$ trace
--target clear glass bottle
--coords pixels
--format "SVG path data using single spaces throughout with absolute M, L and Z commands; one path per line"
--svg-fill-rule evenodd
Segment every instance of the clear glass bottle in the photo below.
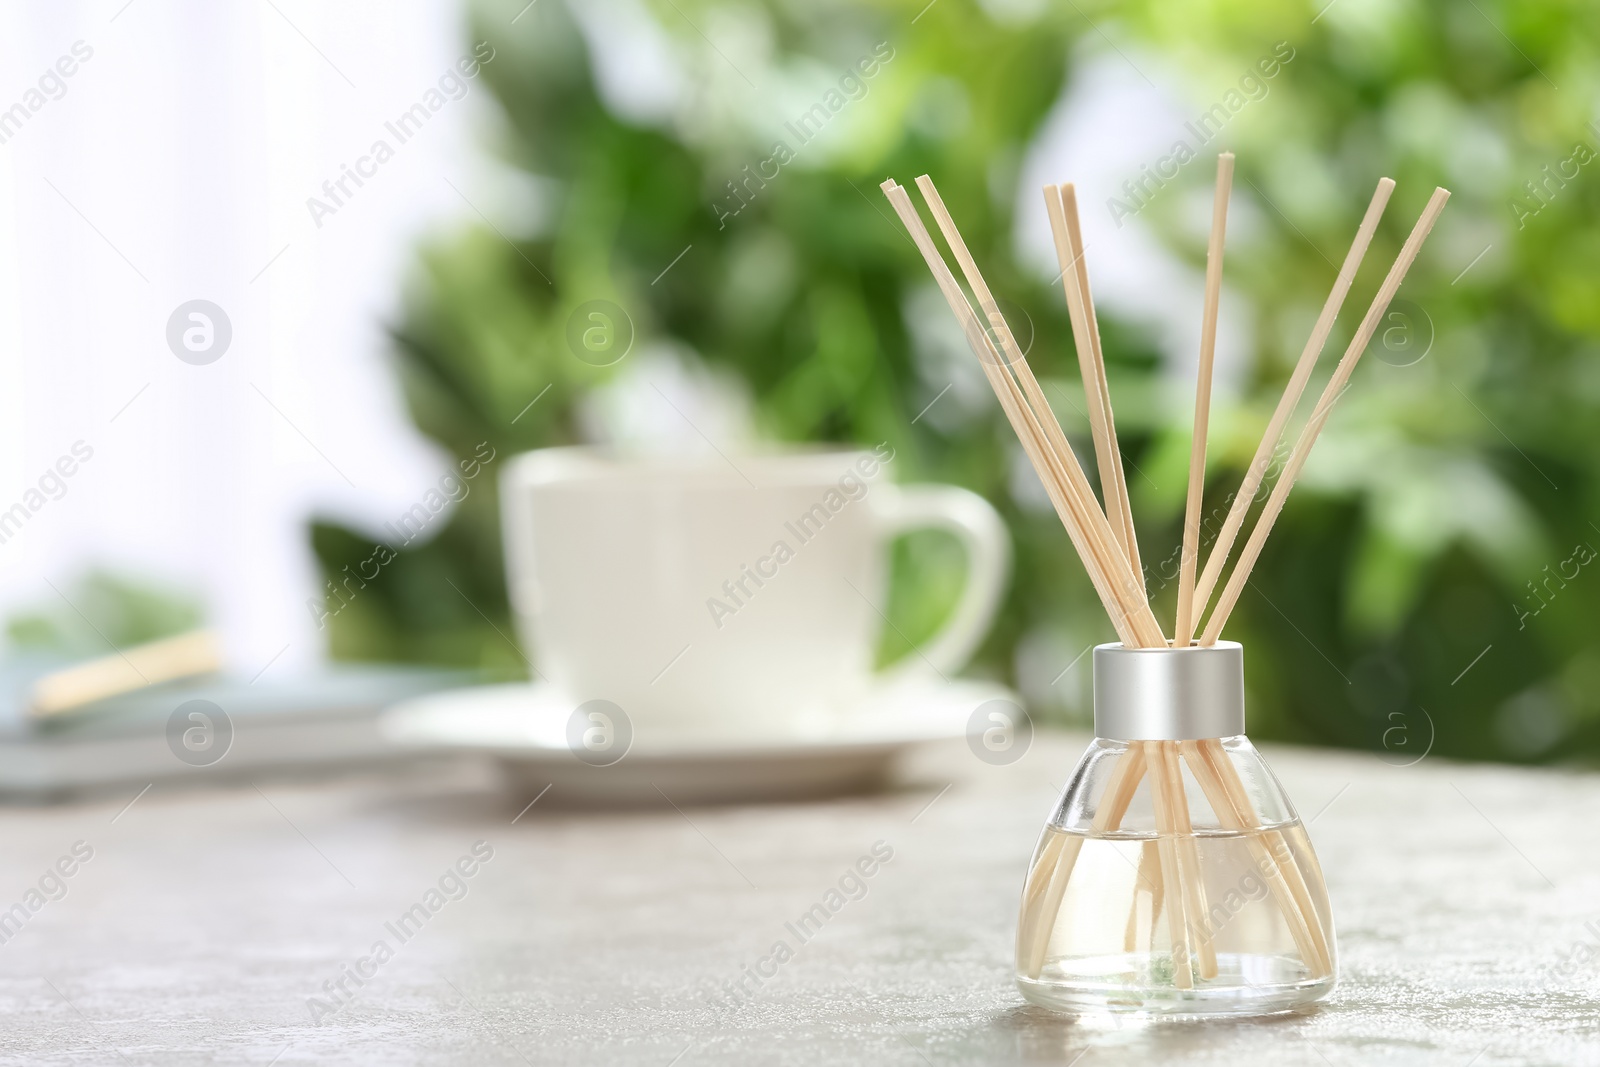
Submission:
M 1243 733 L 1242 654 L 1237 643 L 1220 643 L 1209 648 L 1132 650 L 1110 645 L 1095 650 L 1096 724 L 1098 736 L 1083 756 L 1040 837 L 1023 891 L 1017 939 L 1017 982 L 1026 1000 L 1057 1011 L 1211 1016 L 1263 1015 L 1299 1007 L 1328 995 L 1336 982 L 1336 948 L 1324 880 L 1305 830 L 1276 778 Z

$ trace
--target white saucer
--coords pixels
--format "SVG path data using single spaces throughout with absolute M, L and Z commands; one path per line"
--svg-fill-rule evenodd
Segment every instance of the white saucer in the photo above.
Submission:
M 993 682 L 924 680 L 919 678 L 876 689 L 856 705 L 782 729 L 753 734 L 735 727 L 674 728 L 637 722 L 626 754 L 607 766 L 592 766 L 575 756 L 566 736 L 575 703 L 544 684 L 510 684 L 444 691 L 401 702 L 385 712 L 380 726 L 389 740 L 406 747 L 483 753 L 497 757 L 522 786 L 536 791 L 551 785 L 549 800 L 582 803 L 697 803 L 813 796 L 859 790 L 882 784 L 895 757 L 916 744 L 964 738 L 974 711 L 989 700 L 1017 700 L 1010 690 Z

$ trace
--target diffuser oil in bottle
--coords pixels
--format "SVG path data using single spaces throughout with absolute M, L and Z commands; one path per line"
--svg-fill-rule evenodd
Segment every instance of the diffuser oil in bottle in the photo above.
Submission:
M 1298 820 L 1249 831 L 1203 830 L 1191 836 L 1199 874 L 1174 931 L 1172 900 L 1177 887 L 1165 881 L 1160 856 L 1163 846 L 1180 844 L 1152 832 L 1083 833 L 1047 827 L 1036 852 L 1021 915 L 1018 982 L 1026 1000 L 1059 1010 L 1255 1016 L 1289 1009 L 1326 994 L 1334 983 L 1331 936 L 1324 937 L 1331 958 L 1322 959 L 1315 936 L 1310 937 L 1294 894 L 1302 884 L 1315 922 L 1324 934 L 1332 928 L 1321 872 Z M 1189 970 L 1188 988 L 1180 987 L 1179 970 Z M 1059 899 L 1052 892 L 1052 879 L 1062 878 Z

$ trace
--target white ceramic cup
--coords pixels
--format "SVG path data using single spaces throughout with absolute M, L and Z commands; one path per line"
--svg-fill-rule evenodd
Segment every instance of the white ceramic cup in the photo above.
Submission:
M 952 674 L 964 664 L 986 632 L 1010 576 L 1010 540 L 999 514 L 978 495 L 953 486 L 895 486 L 885 472 L 893 452 L 886 444 L 874 452 L 816 451 L 701 459 L 622 459 L 586 447 L 542 450 L 511 458 L 501 475 L 502 509 L 510 601 L 536 675 L 576 703 L 607 699 L 624 710 L 635 726 L 736 726 L 743 732 L 778 731 L 838 710 L 880 683 L 906 673 Z M 966 546 L 968 582 L 950 618 L 932 638 L 881 673 L 873 672 L 874 652 L 887 607 L 887 545 L 899 533 L 922 528 L 948 529 Z

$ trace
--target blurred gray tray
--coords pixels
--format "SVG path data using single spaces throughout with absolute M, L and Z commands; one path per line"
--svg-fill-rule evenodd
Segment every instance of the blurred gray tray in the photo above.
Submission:
M 401 757 L 410 754 L 391 743 L 378 728 L 379 712 L 394 702 L 434 690 L 461 685 L 475 677 L 467 672 L 399 667 L 335 667 L 285 679 L 248 680 L 223 676 L 159 685 L 92 704 L 45 722 L 32 722 L 24 713 L 25 692 L 39 672 L 37 664 L 10 664 L 0 677 L 0 796 L 48 796 L 72 790 L 178 777 L 223 776 L 274 767 L 294 768 Z M 208 726 L 216 732 L 217 748 L 186 761 L 180 754 L 182 730 L 193 724 L 186 713 L 173 717 L 183 705 L 198 699 L 222 711 Z

